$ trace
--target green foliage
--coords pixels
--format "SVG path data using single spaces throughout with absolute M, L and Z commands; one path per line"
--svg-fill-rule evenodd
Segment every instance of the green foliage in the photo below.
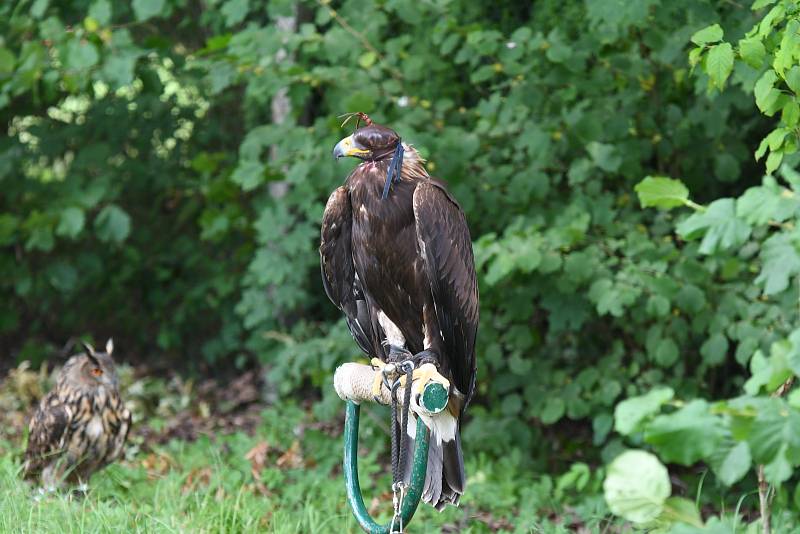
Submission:
M 702 58 L 711 85 L 721 90 L 731 71 L 741 73 L 734 80 L 745 88 L 752 87 L 756 108 L 779 123 L 755 149 L 756 160 L 769 152 L 763 184 L 750 187 L 737 197 L 718 198 L 706 206 L 686 202 L 689 193 L 679 180 L 661 178 L 671 189 L 660 195 L 649 176 L 636 187 L 644 207 L 691 207 L 695 212 L 674 224 L 677 235 L 689 242 L 701 240 L 696 252 L 707 257 L 703 262 L 722 277 L 716 289 L 723 294 L 722 301 L 747 311 L 749 322 L 733 323 L 715 318 L 721 324 L 699 348 L 704 365 L 723 365 L 730 355 L 731 341 L 739 340 L 734 357 L 740 365 L 748 364 L 747 380 L 731 393 L 734 397 L 712 402 L 700 398 L 677 400 L 662 390 L 625 400 L 616 407 L 615 429 L 636 443 L 647 443 L 664 462 L 689 466 L 704 461 L 723 486 L 741 485 L 755 493 L 754 480 L 747 475 L 762 465 L 764 477 L 779 493 L 800 466 L 800 395 L 793 391 L 787 399 L 781 398 L 800 374 L 800 338 L 795 307 L 800 261 L 796 227 L 800 217 L 797 200 L 797 122 L 800 105 L 796 85 L 795 63 L 800 54 L 800 14 L 794 1 L 757 2 L 753 5 L 753 10 L 776 3 L 739 42 L 739 62 L 734 66 L 730 43 L 719 43 L 706 50 L 708 43 L 717 43 L 724 37 L 720 26 L 711 26 L 697 32 L 691 39 L 699 47 L 690 52 L 689 61 L 695 64 Z M 760 312 L 770 317 L 766 325 L 757 328 Z M 740 283 L 755 283 L 756 290 L 740 290 Z M 720 398 L 720 391 L 709 391 L 707 395 Z M 687 523 L 685 519 L 675 518 L 670 524 Z M 722 47 L 726 47 L 724 61 L 720 62 Z M 778 169 L 783 182 L 772 175 Z M 646 496 L 643 489 L 636 490 L 639 497 Z M 605 495 L 611 505 L 614 495 Z

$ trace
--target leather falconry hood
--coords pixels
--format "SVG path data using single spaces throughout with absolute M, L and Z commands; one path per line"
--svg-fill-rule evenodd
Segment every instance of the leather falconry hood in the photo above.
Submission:
M 358 146 L 368 150 L 369 154 L 360 157 L 366 161 L 382 161 L 390 157 L 392 158 L 388 167 L 386 181 L 381 199 L 386 199 L 392 184 L 400 183 L 404 150 L 402 140 L 395 131 L 387 127 L 376 124 L 364 112 L 357 112 L 348 115 L 342 126 L 353 116 L 357 116 L 356 130 L 351 136 Z M 365 126 L 358 128 L 361 119 L 365 122 Z

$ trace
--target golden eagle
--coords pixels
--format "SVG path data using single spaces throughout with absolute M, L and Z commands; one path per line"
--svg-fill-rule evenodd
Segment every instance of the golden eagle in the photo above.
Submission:
M 413 147 L 404 143 L 394 130 L 372 123 L 366 115 L 360 114 L 367 124 L 337 143 L 333 151 L 334 158 L 354 156 L 362 161 L 328 199 L 322 221 L 320 253 L 323 284 L 328 297 L 345 314 L 348 326 L 356 342 L 365 353 L 386 363 L 413 360 L 417 367 L 431 362 L 450 383 L 450 400 L 447 408 L 433 424 L 426 482 L 422 498 L 440 510 L 448 503 L 457 504 L 466 484 L 459 431 L 461 417 L 474 391 L 476 370 L 475 345 L 479 313 L 479 299 L 470 234 L 463 211 L 443 183 L 429 176 L 424 161 Z

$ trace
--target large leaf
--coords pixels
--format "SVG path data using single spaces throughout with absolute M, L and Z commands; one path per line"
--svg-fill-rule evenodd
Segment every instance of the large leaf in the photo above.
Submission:
M 635 523 L 646 523 L 661 515 L 665 502 L 672 492 L 668 471 L 654 455 L 648 452 L 639 450 L 629 450 L 621 454 L 608 466 L 606 477 L 603 484 L 605 500 L 613 513 Z
M 756 37 L 750 38 L 739 40 L 739 52 L 741 57 L 747 64 L 756 69 L 760 69 L 762 67 L 766 53 L 765 47 L 760 39 Z
M 752 467 L 752 460 L 748 443 L 743 441 L 737 442 L 729 439 L 730 443 L 721 451 L 720 461 L 712 464 L 715 472 L 719 479 L 725 484 L 730 486 L 743 478 Z
M 780 223 L 786 220 L 800 212 L 800 200 L 795 195 L 791 195 L 785 188 L 779 187 L 773 177 L 765 177 L 763 186 L 751 187 L 736 201 L 736 215 L 750 224 L 757 225 L 763 225 L 772 221 Z
M 708 53 L 704 64 L 705 70 L 713 84 L 719 89 L 723 89 L 726 81 L 732 70 L 733 66 L 734 56 L 732 46 L 728 43 L 722 43 L 712 47 Z
M 656 207 L 666 209 L 677 207 L 684 205 L 688 199 L 689 191 L 681 181 L 665 177 L 653 176 L 648 176 L 634 187 L 637 193 L 642 207 Z
M 754 87 L 754 94 L 758 108 L 764 113 L 769 114 L 778 99 L 780 92 L 774 85 L 778 78 L 774 70 L 769 69 L 759 78 Z
M 763 245 L 760 257 L 762 262 L 761 270 L 755 283 L 764 284 L 764 295 L 772 295 L 782 292 L 788 288 L 790 280 L 793 276 L 800 274 L 800 253 L 798 253 L 797 239 L 791 234 L 783 233 L 777 233 L 766 240 Z
M 94 223 L 98 238 L 103 241 L 120 243 L 126 239 L 130 232 L 131 224 L 130 216 L 118 206 L 114 204 L 110 204 L 103 208 L 96 218 Z
M 710 412 L 708 403 L 704 400 L 696 399 L 677 411 L 671 414 L 657 416 L 654 420 L 646 425 L 644 438 L 646 442 L 654 446 L 664 461 L 690 465 L 711 455 L 717 447 L 724 434 L 721 419 Z
M 710 43 L 714 43 L 720 41 L 723 37 L 724 34 L 722 28 L 717 24 L 713 24 L 694 33 L 691 37 L 692 42 L 700 46 Z
M 137 20 L 143 21 L 153 17 L 161 15 L 165 6 L 166 0 L 133 0 L 132 3 L 133 10 Z
M 644 395 L 627 399 L 616 405 L 614 412 L 614 427 L 616 431 L 624 435 L 629 435 L 639 427 L 640 423 L 648 417 L 658 412 L 663 404 L 671 400 L 674 395 L 674 391 L 670 388 L 657 388 Z
M 751 230 L 749 225 L 744 221 L 736 216 L 734 199 L 724 198 L 711 202 L 706 211 L 696 213 L 678 225 L 677 230 L 682 237 L 689 240 L 704 236 L 699 251 L 704 254 L 711 254 L 720 250 L 726 250 L 743 244 L 749 238 Z
M 85 224 L 85 214 L 79 207 L 68 207 L 61 212 L 58 226 L 56 228 L 56 234 L 73 238 L 79 235 Z
M 748 438 L 748 442 L 754 461 L 765 464 L 774 461 L 782 449 L 788 447 L 796 453 L 800 452 L 800 412 L 790 407 L 783 401 L 779 399 L 772 399 L 769 403 L 762 407 L 754 421 Z

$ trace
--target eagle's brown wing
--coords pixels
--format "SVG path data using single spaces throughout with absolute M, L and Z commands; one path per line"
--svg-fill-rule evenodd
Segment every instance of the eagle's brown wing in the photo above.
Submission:
M 320 257 L 323 284 L 328 298 L 340 309 L 344 312 L 349 329 L 354 339 L 363 352 L 372 356 L 381 354 L 381 343 L 374 331 L 372 318 L 356 273 L 352 255 L 352 212 L 348 189 L 343 186 L 336 189 L 329 198 L 323 216 L 321 231 Z
M 64 438 L 72 418 L 72 411 L 60 401 L 55 393 L 51 391 L 42 401 L 31 421 L 29 428 L 29 434 L 27 447 L 25 455 L 25 462 L 24 477 L 29 478 L 38 476 L 44 466 L 52 461 L 60 454 L 64 444 Z
M 472 247 L 469 231 L 464 214 L 457 203 L 441 184 L 434 182 L 422 182 L 415 189 L 413 201 L 419 252 L 424 259 L 426 272 L 429 279 L 437 317 L 445 347 L 445 354 L 456 386 L 465 396 L 465 407 L 473 392 L 476 372 L 475 345 L 479 315 L 479 299 Z

